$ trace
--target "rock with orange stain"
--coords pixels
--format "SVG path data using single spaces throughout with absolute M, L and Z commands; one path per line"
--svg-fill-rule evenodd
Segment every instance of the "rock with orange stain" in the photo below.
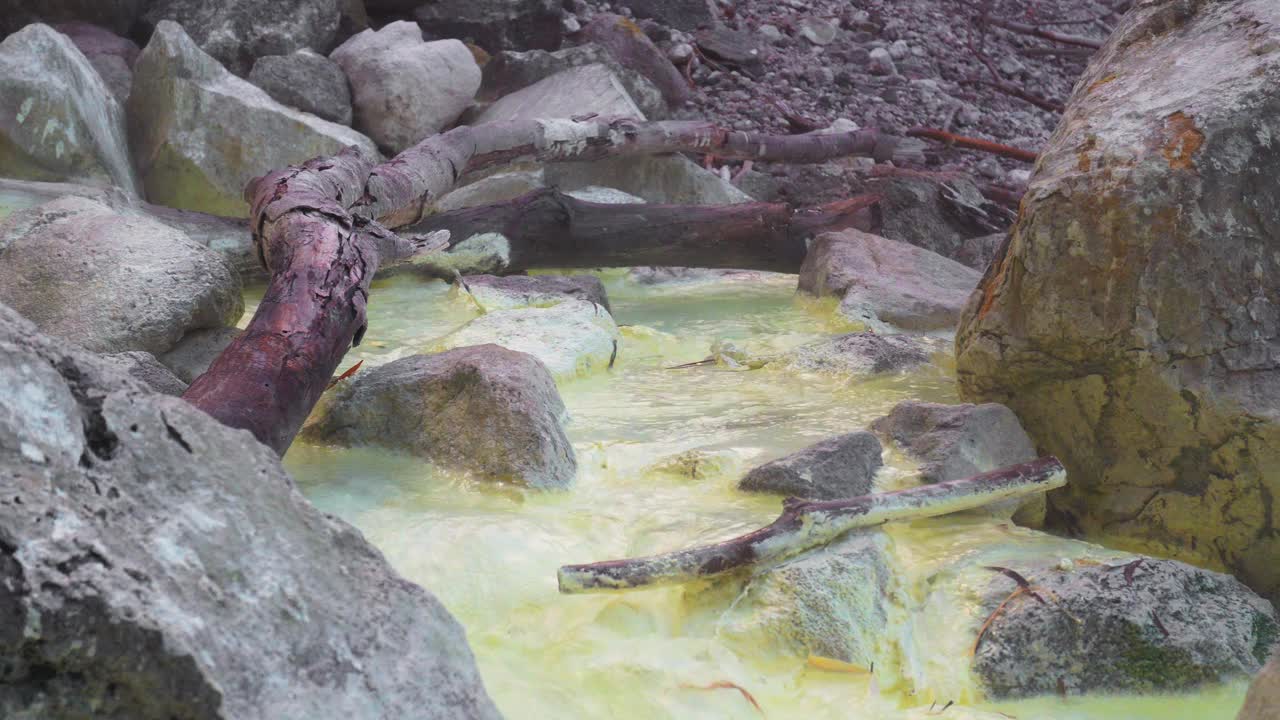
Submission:
M 1280 163 L 1280 5 L 1271 0 L 1189 4 L 1158 0 L 1135 6 L 1091 63 L 1037 167 L 1006 250 L 997 258 L 968 302 L 957 337 L 958 379 L 965 399 L 1002 402 L 1015 411 L 1039 448 L 1064 460 L 1072 480 L 1049 498 L 1061 526 L 1118 545 L 1232 572 L 1272 600 L 1280 597 L 1280 526 L 1272 499 L 1280 496 L 1280 185 L 1274 178 Z

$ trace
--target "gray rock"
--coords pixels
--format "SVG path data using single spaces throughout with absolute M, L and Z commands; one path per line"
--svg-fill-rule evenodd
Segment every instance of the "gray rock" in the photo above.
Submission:
M 75 22 L 56 25 L 54 29 L 68 36 L 89 61 L 117 100 L 123 105 L 127 100 L 132 84 L 132 67 L 141 49 L 133 41 L 119 36 L 104 28 L 91 24 Z
M 1042 151 L 1007 247 L 970 299 L 957 335 L 957 372 L 962 398 L 1008 404 L 1044 450 L 1061 458 L 1072 481 L 1049 500 L 1081 532 L 1198 564 L 1227 568 L 1267 597 L 1280 601 L 1280 516 L 1262 508 L 1280 493 L 1280 266 L 1274 240 L 1280 230 L 1280 184 L 1269 181 L 1280 162 L 1280 29 L 1280 8 L 1271 0 L 1243 0 L 1230 3 L 1139 3 L 1124 17 L 1082 77 L 1049 144 Z
M 596 43 L 607 50 L 620 65 L 639 73 L 657 87 L 668 104 L 675 109 L 683 105 L 690 99 L 691 94 L 687 81 L 668 58 L 633 21 L 619 15 L 600 13 L 582 31 L 581 36 L 584 41 Z
M 628 279 L 641 285 L 657 286 L 666 285 L 686 285 L 698 283 L 710 283 L 730 281 L 750 282 L 782 275 L 763 271 L 728 269 L 696 268 L 676 266 L 638 266 L 630 269 L 627 275 Z
M 618 350 L 619 331 L 609 311 L 598 304 L 566 298 L 549 306 L 517 306 L 489 311 L 432 343 L 428 349 L 435 351 L 492 343 L 516 351 L 529 354 L 541 362 L 556 379 L 571 379 L 607 369 L 615 361 Z
M 118 186 L 131 196 L 138 195 L 138 183 L 129 159 L 122 108 L 98 72 L 68 37 L 43 24 L 32 24 L 0 41 L 0 173 L 7 177 L 48 182 L 69 181 L 105 186 Z
M 889 414 L 874 421 L 870 428 L 882 437 L 897 444 L 912 458 L 921 463 L 918 476 L 926 484 L 960 479 L 1007 466 L 1034 460 L 1037 456 L 1035 447 L 1012 411 L 1002 405 L 992 403 L 952 405 L 912 401 L 898 403 Z M 1046 506 L 1044 494 L 1036 494 L 1027 500 L 993 507 L 1002 512 L 1011 513 L 1018 524 L 1030 527 L 1043 526 Z
M 44 331 L 95 352 L 108 353 L 141 350 L 158 354 L 170 349 L 187 331 L 236 323 L 244 309 L 240 281 L 222 257 L 192 242 L 174 229 L 139 214 L 126 214 L 89 199 L 68 197 L 14 213 L 0 227 L 0 299 L 31 320 Z
M 1277 720 L 1277 711 L 1280 707 L 1280 656 L 1273 656 L 1272 660 L 1260 671 L 1251 684 L 1243 706 L 1236 720 Z
M 605 287 L 599 278 L 593 275 L 578 274 L 574 275 L 514 275 L 510 276 L 476 275 L 465 276 L 464 281 L 469 291 L 488 310 L 510 307 L 548 305 L 562 302 L 567 299 L 585 301 L 599 305 L 607 311 L 611 310 Z
M 690 33 L 704 27 L 709 27 L 719 22 L 719 14 L 714 5 L 714 0 L 627 0 L 623 3 L 636 18 L 653 19 L 665 26 L 685 32 Z
M 876 211 L 879 220 L 877 232 L 881 236 L 915 245 L 979 270 L 987 267 L 1003 237 L 1003 231 L 1011 219 L 1005 210 L 987 201 L 971 178 L 958 174 L 947 178 L 921 173 L 912 175 L 900 175 L 872 180 L 869 189 L 882 197 Z M 999 240 L 992 234 L 999 231 Z
M 346 74 L 333 60 L 308 50 L 301 50 L 289 55 L 263 56 L 256 61 L 247 79 L 279 102 L 338 124 L 350 125 L 352 121 L 351 94 Z
M 1135 565 L 1077 564 L 1065 570 L 1059 565 L 1015 569 L 1028 580 L 1045 602 L 1025 598 L 1009 603 L 986 632 L 974 656 L 974 670 L 991 698 L 1012 698 L 1066 691 L 1070 696 L 1089 692 L 1140 693 L 1179 691 L 1250 675 L 1264 663 L 1278 629 L 1274 608 L 1231 576 L 1196 568 L 1177 561 L 1142 558 Z M 984 617 L 1018 587 L 1011 579 L 995 573 L 983 594 Z
M 680 154 L 658 156 L 618 157 L 589 162 L 561 162 L 545 166 L 545 182 L 568 192 L 592 186 L 610 187 L 640 198 L 646 202 L 668 204 L 719 205 L 751 202 L 752 198 L 716 173 L 707 170 Z
M 188 385 L 162 364 L 150 353 L 139 351 L 100 355 L 101 362 L 115 367 L 158 394 L 180 396 L 186 389 Z
M 414 355 L 360 373 L 326 393 L 301 434 L 305 440 L 346 445 L 376 445 L 412 453 L 445 467 L 469 472 L 484 481 L 511 482 L 539 489 L 563 488 L 572 485 L 576 471 L 576 458 L 563 428 L 565 409 L 547 367 L 532 356 L 494 345 L 477 345 L 429 355 Z
M 840 313 L 851 319 L 864 323 L 869 329 L 891 333 L 894 328 L 910 330 L 932 330 L 953 328 L 970 294 L 980 278 L 977 271 L 922 248 L 855 230 L 821 234 L 813 242 L 801 268 L 799 289 L 817 296 L 841 296 Z
M 578 200 L 602 204 L 644 204 L 644 199 L 613 188 L 597 186 L 587 186 L 578 189 L 565 192 L 565 194 Z
M 499 718 L 486 694 L 461 627 L 434 597 L 399 576 L 355 528 L 319 512 L 299 494 L 274 453 L 243 431 L 227 428 L 180 399 L 148 393 L 138 382 L 90 356 L 49 340 L 11 311 L 0 306 L 0 607 L 0 716 L 8 718 L 102 718 L 106 720 L 167 720 L 174 717 L 257 720 L 291 717 L 342 720 L 356 717 Z
M 307 47 L 326 54 L 333 46 L 338 32 L 341 13 L 339 0 L 275 0 L 265 3 L 254 0 L 151 0 L 144 16 L 148 22 L 157 25 L 166 20 L 178 23 L 190 34 L 198 46 L 238 76 L 247 76 L 257 58 L 270 55 L 286 55 Z
M 234 327 L 216 327 L 196 330 L 184 335 L 173 348 L 159 356 L 157 360 L 183 382 L 190 383 L 197 377 L 207 371 L 212 362 L 243 331 Z
M 947 351 L 946 344 L 934 339 L 900 334 L 884 335 L 868 332 L 857 332 L 804 345 L 787 352 L 769 365 L 793 370 L 858 375 L 891 372 L 905 372 L 929 364 L 935 354 Z
M 529 192 L 545 187 L 544 175 L 541 167 L 529 170 L 514 170 L 496 173 L 455 188 L 440 198 L 433 206 L 437 212 L 442 212 L 476 206 L 502 202 L 516 198 Z
M 597 64 L 605 65 L 613 72 L 637 106 L 648 119 L 664 119 L 669 111 L 661 92 L 652 82 L 638 72 L 623 66 L 603 47 L 594 43 L 587 43 L 553 52 L 536 50 L 522 52 L 504 51 L 496 54 L 483 68 L 483 77 L 480 98 L 492 100 L 526 87 L 553 75 L 571 68 Z
M 425 3 L 419 2 L 415 17 L 424 30 L 435 37 L 468 39 L 491 53 L 503 50 L 527 50 L 531 49 L 554 50 L 560 46 L 563 33 L 561 3 L 557 0 L 432 0 Z
M 469 49 L 460 41 L 453 39 L 425 43 L 418 25 L 398 20 L 377 30 L 365 30 L 346 41 L 331 54 L 331 58 L 341 66 L 351 84 L 355 126 L 392 153 L 398 153 L 453 123 L 472 103 L 481 82 L 481 71 Z
M 829 438 L 790 455 L 764 464 L 750 470 L 738 483 L 739 490 L 780 494 L 807 499 L 824 500 L 854 497 L 870 493 L 876 472 L 882 464 L 880 443 L 874 434 L 863 430 Z
M 829 21 L 811 16 L 807 16 L 800 21 L 798 28 L 798 33 L 807 40 L 815 45 L 822 46 L 828 45 L 835 40 L 838 32 L 838 27 Z
M 621 83 L 605 64 L 594 64 L 568 69 L 501 98 L 482 111 L 476 122 L 483 123 L 565 117 L 593 112 L 602 117 L 628 117 L 644 119 L 644 115 L 635 104 Z
M 872 75 L 885 76 L 897 75 L 897 70 L 889 51 L 884 48 L 874 48 L 869 52 L 868 70 Z

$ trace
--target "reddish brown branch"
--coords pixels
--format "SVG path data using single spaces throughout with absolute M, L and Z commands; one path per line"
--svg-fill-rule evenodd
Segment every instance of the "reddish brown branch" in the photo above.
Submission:
M 1101 48 L 1101 42 L 1088 38 L 1070 35 L 1049 30 L 1037 26 L 985 15 L 985 21 L 993 25 L 1015 33 L 1036 37 L 1064 44 L 1096 49 Z
M 1037 153 L 983 139 L 959 135 L 934 128 L 914 128 L 906 132 L 907 136 L 933 140 L 954 146 L 993 154 L 1021 161 L 1034 163 L 1038 157 Z

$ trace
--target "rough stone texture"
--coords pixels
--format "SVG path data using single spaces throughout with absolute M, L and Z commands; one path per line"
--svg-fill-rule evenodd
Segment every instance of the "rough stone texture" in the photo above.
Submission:
M 911 401 L 898 403 L 889 414 L 874 421 L 870 428 L 882 437 L 896 443 L 912 458 L 920 463 L 919 476 L 925 484 L 961 479 L 1007 466 L 1034 460 L 1037 456 L 1035 447 L 1011 410 L 996 403 L 952 405 Z M 1014 520 L 1025 527 L 1043 526 L 1046 508 L 1045 494 L 1039 493 L 1022 502 L 1012 501 L 992 506 L 992 510 L 1007 516 L 1012 513 Z
M 32 24 L 0 41 L 0 173 L 7 177 L 41 181 L 72 181 L 105 186 L 118 186 L 131 195 L 138 195 L 138 184 L 128 156 L 123 110 L 98 72 L 68 37 L 43 24 Z
M 659 89 L 667 103 L 675 109 L 687 103 L 691 92 L 688 83 L 664 52 L 657 47 L 633 21 L 622 16 L 604 13 L 597 15 L 581 32 L 582 39 L 599 45 L 607 50 L 622 66 L 638 72 Z
M 486 695 L 461 628 L 434 597 L 399 577 L 354 528 L 313 508 L 297 491 L 274 453 L 244 432 L 223 426 L 179 399 L 150 393 L 119 370 L 45 337 L 15 313 L 0 305 L 0 615 L 0 716 L 8 718 L 96 718 L 122 720 L 313 718 L 335 720 L 356 717 L 498 718 L 498 713 Z
M 576 274 L 572 275 L 514 275 L 510 276 L 472 275 L 464 277 L 466 288 L 463 292 L 469 293 L 486 311 L 519 307 L 549 306 L 568 300 L 577 300 L 596 304 L 612 312 L 604 285 L 595 275 Z
M 252 84 L 234 76 L 194 44 L 178 24 L 162 20 L 135 66 L 134 86 L 128 106 L 130 146 L 150 201 L 172 207 L 234 217 L 247 216 L 248 207 L 242 196 L 247 182 L 272 170 L 337 152 L 352 144 L 373 158 L 378 152 L 370 140 L 349 128 L 285 107 Z
M 435 37 L 468 39 L 491 53 L 503 50 L 554 50 L 560 47 L 563 30 L 561 23 L 562 12 L 559 0 L 428 0 L 424 3 L 420 2 L 414 16 L 424 29 Z
M 989 695 L 996 698 L 1017 697 L 1059 692 L 1060 677 L 1068 694 L 1177 691 L 1252 674 L 1264 661 L 1278 630 L 1274 609 L 1236 579 L 1174 561 L 1145 558 L 1134 567 L 1082 563 L 1065 571 L 1057 566 L 1016 569 L 1040 592 L 1045 604 L 1026 596 L 1010 602 L 988 629 L 974 657 L 974 668 Z M 983 606 L 988 614 L 1018 586 L 1010 579 L 996 574 L 984 592 Z
M 655 20 L 669 27 L 686 32 L 692 32 L 704 27 L 708 27 L 717 23 L 719 17 L 712 0 L 627 0 L 623 4 L 630 9 L 636 17 Z
M 477 119 L 477 123 L 502 122 L 529 119 L 563 117 L 594 112 L 603 117 L 630 117 L 643 119 L 644 115 L 635 104 L 619 80 L 605 64 L 594 64 L 568 69 L 539 81 L 534 84 L 498 99 L 483 111 Z
M 971 239 L 987 236 L 1008 226 L 1008 212 L 988 202 L 972 179 L 958 173 L 953 177 L 941 178 L 922 174 L 916 175 L 901 175 L 878 179 L 870 183 L 869 189 L 882 197 L 875 209 L 878 219 L 878 231 L 881 236 L 915 245 L 979 270 L 985 269 L 998 245 L 969 243 Z
M 565 162 L 548 165 L 545 171 L 546 182 L 568 192 L 590 186 L 603 186 L 617 189 L 651 203 L 672 204 L 719 205 L 751 202 L 752 198 L 714 172 L 707 170 L 680 154 L 661 156 L 617 157 L 593 162 Z
M 7 0 L 0 8 L 0 35 L 7 35 L 32 23 L 41 22 L 52 24 L 78 22 L 89 23 L 103 27 L 121 35 L 128 33 L 144 8 L 147 0 Z
M 957 339 L 959 380 L 963 397 L 1007 403 L 1042 448 L 1062 458 L 1073 481 L 1050 501 L 1073 528 L 1127 546 L 1231 571 L 1271 599 L 1280 598 L 1280 531 L 1270 504 L 1280 493 L 1280 257 L 1274 250 L 1280 227 L 1280 185 L 1273 181 L 1280 154 L 1280 5 L 1267 0 L 1199 4 L 1164 0 L 1141 3 L 1128 13 L 1079 82 L 1058 130 L 1042 153 L 1007 250 L 992 266 L 967 306 Z
M 1250 687 L 1243 706 L 1236 720 L 1277 720 L 1280 716 L 1280 657 L 1274 657 L 1255 678 Z
M 977 271 L 922 248 L 855 230 L 821 234 L 813 242 L 800 271 L 799 289 L 817 296 L 841 296 L 840 314 L 880 332 L 891 332 L 895 329 L 918 330 L 948 329 L 954 327 L 967 298 L 981 276 Z
M 215 327 L 206 329 L 195 330 L 184 335 L 173 348 L 159 356 L 157 360 L 183 382 L 190 383 L 197 377 L 205 372 L 217 356 L 243 331 L 234 327 Z
M 900 334 L 884 335 L 868 332 L 857 332 L 807 344 L 791 350 L 772 362 L 769 366 L 794 370 L 861 375 L 877 373 L 909 371 L 930 363 L 934 355 L 947 351 L 946 345 L 939 340 Z
M 310 50 L 301 50 L 288 55 L 274 55 L 261 57 L 254 64 L 247 79 L 279 102 L 338 124 L 350 125 L 352 121 L 351 93 L 346 75 L 337 63 Z
M 140 51 L 139 47 L 131 40 L 121 37 L 102 27 L 86 23 L 74 22 L 53 26 L 56 30 L 68 36 L 96 70 L 116 99 L 123 105 L 127 100 L 132 85 L 132 67 Z
M 108 353 L 141 350 L 157 354 L 168 350 L 189 330 L 235 323 L 244 311 L 240 280 L 219 255 L 187 239 L 182 233 L 141 215 L 120 213 L 101 203 L 82 198 L 67 197 L 9 215 L 0 228 L 0 300 L 31 320 L 43 331 L 96 352 Z
M 523 52 L 505 51 L 495 54 L 483 68 L 483 76 L 480 98 L 493 100 L 529 86 L 546 78 L 572 68 L 601 63 L 611 70 L 644 115 L 650 119 L 664 119 L 668 113 L 668 108 L 660 90 L 649 80 L 639 73 L 622 65 L 604 48 L 593 42 L 556 51 L 532 50 Z
M 148 22 L 156 25 L 165 20 L 175 21 L 189 32 L 198 46 L 235 74 L 243 77 L 249 72 L 257 58 L 270 55 L 286 55 L 307 47 L 326 54 L 333 46 L 340 22 L 340 0 L 273 0 L 267 3 L 256 0 L 151 0 L 144 16 Z
M 566 300 L 550 307 L 531 307 L 497 310 L 484 314 L 433 343 L 431 350 L 437 351 L 490 343 L 531 355 L 541 361 L 556 379 L 566 379 L 588 374 L 609 367 L 614 361 L 618 348 L 618 329 L 608 310 L 597 304 L 575 300 Z
M 303 439 L 347 445 L 378 445 L 415 454 L 446 467 L 467 471 L 486 481 L 510 482 L 541 489 L 570 487 L 576 474 L 576 458 L 563 428 L 565 409 L 548 369 L 533 356 L 490 344 L 459 348 L 436 354 L 411 356 L 360 373 L 327 393 L 302 432 Z
M 157 393 L 166 395 L 179 396 L 186 390 L 187 384 L 162 364 L 150 353 L 139 351 L 126 352 L 99 356 L 101 362 L 115 367 Z
M 739 490 L 780 494 L 807 499 L 824 500 L 854 497 L 870 493 L 876 472 L 882 465 L 880 443 L 874 434 L 863 430 L 829 438 L 790 455 L 764 464 L 750 470 L 738 483 Z
M 376 30 L 366 30 L 352 37 L 335 50 L 330 56 L 345 72 L 351 84 L 355 126 L 391 152 L 398 153 L 451 124 L 470 106 L 481 84 L 481 71 L 469 49 L 457 39 L 424 42 L 420 28 L 412 22 L 396 21 Z
M 535 169 L 506 171 L 487 176 L 468 184 L 457 187 L 444 195 L 434 203 L 433 208 L 438 212 L 446 212 L 452 210 L 507 201 L 537 189 L 545 187 L 544 172 L 540 167 Z
M 613 188 L 598 186 L 586 186 L 575 190 L 570 190 L 564 194 L 583 201 L 604 204 L 644 204 L 644 199 Z

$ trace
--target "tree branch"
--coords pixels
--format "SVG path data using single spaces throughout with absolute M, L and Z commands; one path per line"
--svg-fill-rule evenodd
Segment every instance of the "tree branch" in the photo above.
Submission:
M 1082 47 L 1097 49 L 1101 47 L 1101 42 L 1087 38 L 1050 31 L 1036 26 L 986 15 L 984 19 L 991 24 L 1016 33 L 1037 37 L 1055 42 Z
M 1038 153 L 982 139 L 959 135 L 945 131 L 931 128 L 913 128 L 905 133 L 911 137 L 926 138 L 958 147 L 990 153 L 1017 160 L 1034 163 L 1038 157 Z
M 1061 487 L 1066 484 L 1066 471 L 1055 457 L 1046 457 L 967 478 L 892 492 L 824 502 L 799 502 L 789 498 L 784 504 L 784 512 L 771 525 L 723 542 L 650 557 L 562 566 L 558 573 L 559 591 L 567 594 L 635 589 L 707 578 L 752 565 L 779 561 L 833 541 L 852 529 L 875 526 L 891 521 L 929 517 L 970 509 Z

